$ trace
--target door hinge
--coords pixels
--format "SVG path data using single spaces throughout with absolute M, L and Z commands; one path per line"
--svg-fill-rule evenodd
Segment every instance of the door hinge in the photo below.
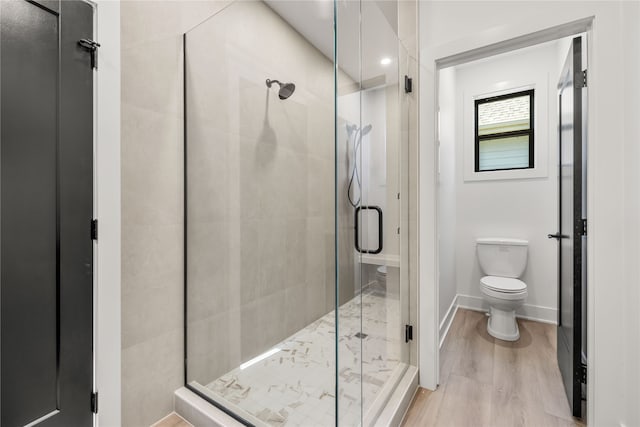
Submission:
M 98 392 L 92 392 L 91 395 L 91 412 L 97 414 L 98 412 Z
M 583 363 L 582 362 L 580 369 L 580 380 L 582 384 L 587 384 L 587 365 Z
M 91 63 L 91 68 L 97 70 L 98 67 L 97 62 L 97 50 L 100 46 L 100 44 L 90 39 L 82 39 L 78 41 L 78 45 L 90 53 Z
M 575 88 L 582 88 L 587 87 L 587 71 L 586 69 L 582 71 L 577 71 L 575 74 L 575 82 L 574 84 Z
M 91 222 L 91 226 L 90 231 L 91 239 L 97 241 L 98 237 L 98 220 L 96 219 L 92 219 Z
M 582 236 L 586 236 L 587 234 L 587 219 L 581 219 L 581 229 L 580 231 Z
M 412 340 L 413 340 L 413 326 L 411 325 L 405 325 L 405 342 L 407 343 Z
M 574 80 L 573 85 L 575 89 L 578 89 L 587 87 L 587 69 L 580 71 L 575 71 L 574 74 Z
M 405 89 L 405 93 L 411 93 L 412 91 L 412 78 L 408 77 L 410 76 L 405 75 L 405 85 L 404 83 Z

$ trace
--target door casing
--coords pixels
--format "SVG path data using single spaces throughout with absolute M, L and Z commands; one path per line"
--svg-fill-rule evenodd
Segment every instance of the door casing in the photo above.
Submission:
M 437 205 L 438 201 L 437 165 L 434 160 L 426 164 L 421 153 L 419 163 L 420 199 L 426 198 L 427 202 L 420 201 L 420 211 L 430 203 L 432 207 L 428 211 L 419 213 L 420 223 L 419 242 L 420 252 L 427 255 L 420 255 L 420 270 L 418 274 L 420 283 L 419 308 L 420 317 L 419 348 L 420 385 L 434 391 L 440 383 L 439 372 L 439 347 L 440 339 L 438 302 L 439 298 L 438 244 L 436 239 L 429 237 L 438 235 Z M 420 110 L 427 110 L 425 117 L 431 129 L 424 137 L 428 144 L 422 143 L 420 147 L 429 147 L 427 155 L 430 159 L 438 159 L 437 131 L 438 113 L 436 108 L 438 96 L 438 73 L 440 69 L 563 38 L 580 34 L 586 34 L 587 44 L 587 58 L 593 58 L 593 15 L 584 18 L 531 32 L 514 27 L 512 37 L 507 37 L 505 33 L 492 42 L 478 47 L 476 34 L 461 39 L 458 43 L 438 46 L 432 50 L 436 53 L 423 57 L 423 67 L 433 70 L 432 81 L 422 83 L 433 95 L 429 97 L 431 101 L 425 106 L 425 100 L 421 101 Z M 593 400 L 587 399 L 587 414 L 593 415 Z M 588 377 L 587 388 L 592 391 L 592 377 Z M 422 127 L 426 120 L 421 119 Z M 425 132 L 423 126 L 421 132 Z

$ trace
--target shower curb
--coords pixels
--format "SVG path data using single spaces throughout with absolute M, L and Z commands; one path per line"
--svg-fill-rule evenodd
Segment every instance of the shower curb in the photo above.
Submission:
M 174 392 L 174 411 L 183 418 L 196 427 L 244 427 L 244 425 L 217 408 L 185 387 L 181 387 Z
M 391 427 L 400 426 L 412 402 L 418 388 L 418 369 L 413 366 L 409 366 L 397 386 L 394 392 L 387 403 L 384 409 L 375 422 L 375 427 Z

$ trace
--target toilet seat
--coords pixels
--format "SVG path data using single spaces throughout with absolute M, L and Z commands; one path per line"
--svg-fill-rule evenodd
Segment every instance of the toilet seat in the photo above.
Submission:
M 482 277 L 480 281 L 483 288 L 496 292 L 505 293 L 519 293 L 526 292 L 527 286 L 524 282 L 518 279 L 514 278 L 503 277 L 495 276 L 486 276 Z
M 483 294 L 489 297 L 493 297 L 497 300 L 507 301 L 516 300 L 523 300 L 527 295 L 527 287 L 525 283 L 517 279 L 494 276 L 484 276 L 480 282 L 480 289 Z

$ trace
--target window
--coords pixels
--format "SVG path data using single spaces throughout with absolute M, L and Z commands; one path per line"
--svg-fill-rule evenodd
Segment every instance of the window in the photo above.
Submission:
M 475 100 L 475 172 L 534 168 L 534 89 L 509 94 Z

